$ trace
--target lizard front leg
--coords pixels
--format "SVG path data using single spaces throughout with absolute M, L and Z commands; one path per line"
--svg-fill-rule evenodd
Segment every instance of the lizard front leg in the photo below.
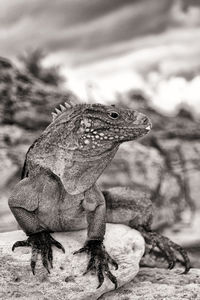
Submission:
M 27 240 L 19 241 L 15 242 L 12 248 L 12 252 L 18 247 L 31 247 L 32 251 L 31 260 L 30 266 L 31 265 L 32 272 L 35 276 L 35 268 L 39 252 L 41 255 L 43 266 L 44 266 L 48 273 L 50 273 L 49 268 L 49 264 L 52 269 L 53 267 L 53 255 L 52 246 L 55 246 L 60 249 L 65 253 L 64 247 L 49 234 L 51 232 L 39 225 L 39 221 L 35 212 L 28 212 L 27 210 L 20 208 L 11 208 L 12 211 L 18 222 L 22 228 L 28 236 Z
M 25 241 L 17 241 L 12 248 L 13 252 L 16 247 L 31 247 L 32 252 L 31 261 L 31 268 L 34 275 L 37 259 L 39 252 L 41 255 L 43 265 L 49 273 L 49 266 L 52 267 L 53 265 L 53 253 L 52 246 L 55 246 L 60 249 L 64 252 L 64 247 L 49 234 L 54 231 L 55 226 L 51 227 L 53 220 L 52 215 L 47 216 L 47 221 L 44 217 L 42 220 L 39 216 L 40 209 L 39 206 L 39 198 L 41 202 L 47 203 L 46 207 L 48 207 L 47 198 L 52 205 L 57 203 L 55 199 L 58 199 L 60 195 L 60 190 L 57 181 L 53 179 L 49 176 L 42 174 L 37 176 L 29 177 L 24 179 L 19 182 L 14 189 L 12 194 L 9 199 L 9 205 L 12 212 L 21 228 L 25 232 L 28 237 Z M 48 221 L 48 217 L 51 221 L 47 223 L 44 222 Z M 54 213 L 53 216 L 56 220 L 56 216 Z M 42 192 L 45 188 L 45 193 Z
M 77 251 L 73 253 L 76 254 L 84 252 L 90 255 L 89 261 L 86 270 L 84 274 L 94 270 L 97 274 L 99 282 L 98 288 L 103 284 L 104 278 L 104 274 L 114 283 L 116 289 L 117 287 L 117 280 L 115 276 L 111 272 L 109 268 L 109 263 L 117 269 L 118 265 L 116 261 L 110 257 L 110 256 L 106 251 L 103 242 L 105 232 L 106 222 L 105 218 L 106 214 L 106 210 L 105 201 L 103 195 L 97 186 L 95 186 L 89 190 L 85 193 L 85 197 L 83 203 L 83 207 L 86 211 L 87 215 L 88 229 L 87 233 L 88 237 L 83 247 Z

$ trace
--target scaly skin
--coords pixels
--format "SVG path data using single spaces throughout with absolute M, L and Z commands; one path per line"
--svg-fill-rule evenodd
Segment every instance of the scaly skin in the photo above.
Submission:
M 104 273 L 113 283 L 117 288 L 117 280 L 108 268 L 110 263 L 117 268 L 117 264 L 106 251 L 103 244 L 106 220 L 112 222 L 111 214 L 106 213 L 106 200 L 112 206 L 116 199 L 115 194 L 103 194 L 95 183 L 105 168 L 111 161 L 121 143 L 127 141 L 134 140 L 145 135 L 150 131 L 151 125 L 150 120 L 144 115 L 135 111 L 97 104 L 89 105 L 73 105 L 68 108 L 61 106 L 62 113 L 57 110 L 57 115 L 54 114 L 54 120 L 28 150 L 23 171 L 22 181 L 17 184 L 9 200 L 9 205 L 20 226 L 29 237 L 26 241 L 19 241 L 14 244 L 13 248 L 20 246 L 32 246 L 32 252 L 31 267 L 34 274 L 38 253 L 41 252 L 44 267 L 49 271 L 49 265 L 52 266 L 52 244 L 63 250 L 61 245 L 51 237 L 50 232 L 76 230 L 87 228 L 88 236 L 84 246 L 75 253 L 86 251 L 90 257 L 86 272 L 96 269 L 100 287 L 104 281 Z M 133 225 L 139 229 L 149 218 L 147 211 L 145 218 L 140 218 L 140 222 L 132 222 L 132 214 L 127 221 L 118 219 L 121 223 Z M 134 207 L 140 207 L 140 202 Z M 135 201 L 134 197 L 128 200 Z M 122 199 L 125 194 L 121 193 Z

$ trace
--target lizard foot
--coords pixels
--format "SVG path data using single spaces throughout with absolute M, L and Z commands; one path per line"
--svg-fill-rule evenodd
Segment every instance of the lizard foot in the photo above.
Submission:
M 91 240 L 87 241 L 84 247 L 73 253 L 74 254 L 85 252 L 90 255 L 90 258 L 88 263 L 87 268 L 83 275 L 87 274 L 89 271 L 93 271 L 94 270 L 97 274 L 99 282 L 97 289 L 100 288 L 104 281 L 104 276 L 103 272 L 108 277 L 115 286 L 115 290 L 117 287 L 117 280 L 115 276 L 110 271 L 108 263 L 109 263 L 115 267 L 115 269 L 118 269 L 118 265 L 116 261 L 110 257 L 110 256 L 105 250 L 105 248 L 102 241 L 96 240 Z
M 145 230 L 143 227 L 140 231 L 144 238 L 147 244 L 151 245 L 152 247 L 150 251 L 150 252 L 154 250 L 156 246 L 160 251 L 166 258 L 168 262 L 168 266 L 169 270 L 174 268 L 177 261 L 181 261 L 176 257 L 176 252 L 177 252 L 181 255 L 183 259 L 182 264 L 185 268 L 184 272 L 181 274 L 185 274 L 189 272 L 191 266 L 190 265 L 190 261 L 186 251 L 180 246 L 177 244 L 171 241 L 170 239 L 155 232 Z
M 50 273 L 49 268 L 49 264 L 52 269 L 53 267 L 53 256 L 52 247 L 53 245 L 60 249 L 65 253 L 65 250 L 63 246 L 57 241 L 47 232 L 38 232 L 40 233 L 31 234 L 28 238 L 27 240 L 22 241 L 18 241 L 12 246 L 12 250 L 13 252 L 16 247 L 26 247 L 30 246 L 32 248 L 31 265 L 32 272 L 35 276 L 35 268 L 37 260 L 38 254 L 41 253 L 41 256 L 43 265 L 48 272 L 49 273 Z

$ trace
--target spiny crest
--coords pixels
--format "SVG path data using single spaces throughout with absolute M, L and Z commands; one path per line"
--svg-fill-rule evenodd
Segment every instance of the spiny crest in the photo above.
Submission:
M 73 105 L 70 99 L 68 99 L 67 102 L 64 103 L 64 105 L 60 104 L 60 109 L 57 108 L 56 107 L 54 112 L 52 112 L 53 121 L 64 112 L 68 109 L 73 107 Z

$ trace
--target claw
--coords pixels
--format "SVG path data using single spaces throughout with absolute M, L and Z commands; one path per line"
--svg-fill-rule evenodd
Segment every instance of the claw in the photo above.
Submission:
M 175 249 L 180 253 L 183 258 L 183 262 L 181 263 L 185 266 L 185 270 L 181 273 L 183 274 L 187 274 L 189 271 L 191 267 L 190 261 L 186 251 L 180 246 L 171 241 L 170 241 L 172 245 L 174 248 Z
M 144 227 L 139 228 L 139 229 L 143 236 L 147 244 L 153 245 L 149 253 L 153 251 L 153 249 L 155 246 L 159 248 L 160 252 L 165 256 L 167 260 L 169 265 L 168 266 L 169 269 L 173 269 L 176 263 L 176 262 L 180 260 L 176 257 L 175 252 L 176 251 L 183 257 L 183 261 L 182 264 L 184 265 L 185 269 L 183 273 L 181 274 L 185 274 L 189 272 L 191 266 L 190 265 L 190 261 L 188 256 L 185 250 L 180 246 L 173 242 L 168 238 L 151 231 L 146 230 Z
M 52 245 L 53 245 L 65 252 L 65 250 L 63 246 L 52 237 L 50 235 L 48 232 L 39 232 L 41 233 L 36 233 L 29 236 L 27 240 L 21 241 L 16 242 L 12 248 L 12 252 L 17 247 L 31 246 L 32 248 L 31 262 L 30 264 L 33 275 L 35 275 L 35 269 L 37 261 L 38 255 L 40 252 L 41 254 L 42 261 L 44 268 L 48 271 L 46 272 L 50 273 L 49 266 L 49 264 L 52 269 L 53 267 L 53 260 Z
M 33 246 L 32 250 L 31 263 L 31 269 L 34 276 L 35 274 L 35 268 L 37 260 L 38 255 L 38 251 L 36 247 Z
M 57 241 L 52 237 L 51 236 L 51 240 L 50 238 L 52 244 L 57 247 L 57 248 L 62 250 L 64 254 L 65 252 L 65 250 L 63 246 Z
M 41 252 L 42 262 L 45 269 L 46 269 L 49 274 L 50 274 L 50 271 L 48 265 L 47 253 L 47 249 L 48 248 L 44 247 Z
M 167 239 L 163 239 L 163 241 L 157 241 L 157 246 L 161 251 L 166 258 L 168 262 L 168 269 L 170 269 L 170 270 L 174 268 L 176 263 L 176 258 L 172 249 L 168 244 L 167 241 L 168 241 Z
M 115 270 L 118 270 L 118 265 L 117 262 L 115 266 L 114 264 Z
M 74 252 L 73 251 L 73 255 L 79 254 L 85 252 L 87 252 L 89 250 L 85 247 L 83 247 L 78 250 Z
M 170 263 L 169 261 L 168 269 L 171 270 L 175 267 L 175 261 L 171 261 Z
M 18 241 L 14 243 L 12 247 L 12 251 L 14 251 L 15 248 L 20 247 L 26 247 L 31 245 L 29 244 L 28 240 L 23 240 L 25 241 Z
M 95 262 L 94 257 L 91 257 L 87 266 L 87 268 L 85 272 L 82 274 L 85 275 L 94 268 L 94 266 Z
M 118 263 L 107 254 L 107 258 L 108 262 L 114 266 L 116 271 L 118 268 Z
M 115 286 L 115 289 L 117 289 L 118 285 L 116 277 L 111 273 L 108 267 L 107 266 L 107 271 L 106 269 L 105 273 L 107 276 Z
M 182 275 L 184 275 L 188 273 L 191 267 L 187 268 L 186 266 L 185 269 L 181 274 Z
M 51 268 L 53 268 L 53 253 L 51 248 L 50 247 L 48 254 L 48 258 Z
M 116 261 L 110 257 L 108 253 L 106 252 L 104 247 L 101 241 L 97 240 L 89 240 L 85 245 L 85 246 L 78 250 L 73 253 L 74 255 L 80 253 L 85 252 L 91 255 L 88 263 L 87 268 L 83 275 L 87 274 L 89 271 L 96 270 L 99 283 L 97 287 L 97 289 L 101 287 L 104 281 L 104 277 L 103 273 L 105 273 L 110 280 L 115 286 L 115 290 L 117 287 L 117 280 L 115 276 L 110 272 L 109 268 L 108 263 L 112 264 L 117 270 L 118 266 L 118 265 Z
M 34 276 L 35 274 L 35 270 L 36 262 L 31 260 L 31 269 Z
M 104 279 L 102 267 L 103 266 L 99 265 L 97 271 L 98 276 L 99 284 L 97 287 L 98 290 L 102 285 L 104 281 Z

